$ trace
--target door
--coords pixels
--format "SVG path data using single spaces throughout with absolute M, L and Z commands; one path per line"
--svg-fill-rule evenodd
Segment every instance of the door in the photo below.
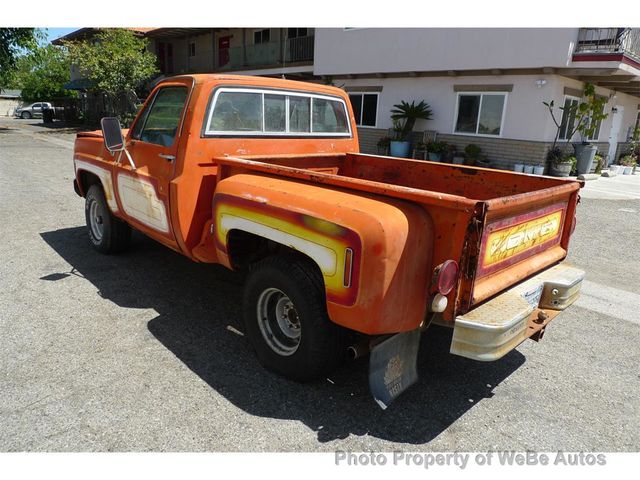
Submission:
M 157 49 L 158 65 L 159 69 L 162 74 L 166 74 L 167 72 L 166 61 L 166 56 L 165 43 L 163 42 L 158 42 L 157 45 Z
M 145 106 L 127 136 L 126 147 L 135 167 L 132 166 L 126 155 L 122 155 L 114 168 L 114 182 L 120 207 L 130 223 L 154 238 L 172 245 L 176 243 L 171 221 L 169 199 L 169 184 L 175 173 L 175 166 L 178 149 L 180 128 L 191 85 L 190 79 L 183 82 L 178 81 L 164 84 L 154 92 L 150 100 Z
M 229 51 L 230 47 L 230 42 L 231 36 L 227 36 L 223 37 L 220 37 L 218 41 L 218 67 L 222 67 L 227 65 L 229 63 L 230 57 Z
M 623 117 L 624 117 L 624 107 L 620 106 L 617 106 L 615 111 L 612 112 L 612 119 L 611 128 L 608 141 L 609 143 L 607 162 L 608 165 L 614 163 L 617 147 L 618 139 Z

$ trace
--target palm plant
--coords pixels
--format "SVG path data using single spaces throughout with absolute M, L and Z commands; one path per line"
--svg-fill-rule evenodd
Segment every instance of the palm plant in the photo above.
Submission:
M 405 140 L 409 137 L 414 128 L 416 120 L 428 120 L 432 119 L 432 111 L 429 104 L 428 104 L 423 100 L 416 104 L 414 100 L 410 103 L 403 101 L 395 105 L 391 111 L 391 117 L 394 122 L 400 122 L 400 128 L 399 133 L 402 139 Z

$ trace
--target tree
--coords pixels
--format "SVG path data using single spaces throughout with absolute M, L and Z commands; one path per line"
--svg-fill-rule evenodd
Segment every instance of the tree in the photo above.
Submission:
M 33 28 L 0 28 L 0 88 L 5 87 L 12 81 L 14 77 L 18 56 L 25 51 L 37 49 L 38 41 L 44 36 L 40 30 Z
M 92 82 L 94 90 L 116 94 L 122 92 L 134 90 L 144 81 L 148 79 L 158 72 L 156 65 L 156 56 L 147 50 L 148 40 L 140 37 L 130 30 L 122 29 L 105 29 L 96 35 L 92 41 L 64 42 L 68 49 L 72 63 Z
M 578 131 L 581 133 L 583 142 L 593 135 L 599 123 L 609 115 L 604 113 L 604 106 L 606 103 L 606 98 L 596 95 L 595 88 L 592 84 L 586 82 L 583 93 L 583 97 L 579 103 L 574 103 L 567 107 L 558 107 L 563 112 L 562 119 L 559 121 L 555 114 L 554 107 L 554 101 L 543 103 L 547 108 L 556 127 L 556 134 L 550 151 L 554 151 L 562 129 L 566 128 L 565 136 L 567 145 Z
M 52 45 L 47 45 L 36 49 L 32 52 L 17 59 L 14 80 L 11 85 L 22 91 L 22 99 L 27 102 L 44 101 L 56 98 L 73 96 L 74 92 L 65 89 L 64 85 L 70 81 L 70 58 L 65 48 Z

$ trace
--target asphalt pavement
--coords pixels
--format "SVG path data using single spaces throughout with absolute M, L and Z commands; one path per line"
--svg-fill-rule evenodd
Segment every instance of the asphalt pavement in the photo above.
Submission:
M 582 299 L 552 323 L 541 343 L 528 341 L 496 363 L 480 363 L 448 354 L 450 332 L 441 328 L 424 337 L 420 348 L 419 383 L 403 394 L 386 412 L 379 409 L 368 392 L 366 359 L 348 363 L 327 380 L 299 385 L 263 371 L 242 334 L 240 309 L 243 277 L 219 267 L 194 263 L 136 233 L 131 251 L 118 256 L 102 256 L 91 249 L 85 232 L 83 200 L 72 191 L 72 131 L 41 128 L 36 121 L 0 119 L 0 378 L 0 451 L 384 451 L 395 450 L 440 451 L 534 450 L 541 451 L 636 451 L 640 449 L 640 326 L 638 318 L 640 266 L 636 254 L 640 237 L 640 175 L 590 181 L 579 207 L 577 225 L 568 260 L 588 272 Z M 625 183 L 623 197 L 615 182 Z

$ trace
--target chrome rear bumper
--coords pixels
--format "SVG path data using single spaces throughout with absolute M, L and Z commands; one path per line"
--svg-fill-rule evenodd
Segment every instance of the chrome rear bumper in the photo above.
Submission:
M 540 338 L 547 324 L 560 312 L 576 301 L 586 272 L 565 264 L 559 264 L 506 291 L 464 315 L 456 317 L 450 353 L 481 361 L 491 361 L 499 359 L 529 337 Z

